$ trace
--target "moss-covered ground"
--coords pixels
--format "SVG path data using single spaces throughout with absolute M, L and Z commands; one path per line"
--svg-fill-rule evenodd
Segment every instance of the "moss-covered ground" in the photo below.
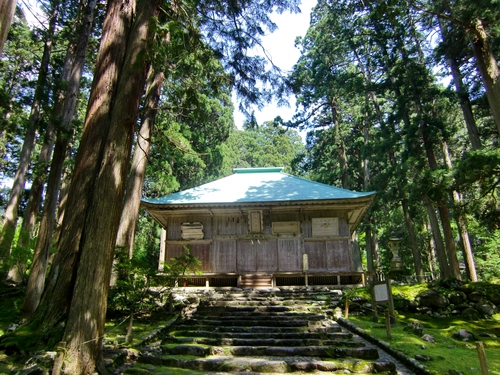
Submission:
M 430 361 L 419 361 L 429 370 L 440 375 L 448 374 L 450 369 L 466 374 L 480 374 L 480 366 L 475 341 L 468 342 L 458 341 L 452 338 L 452 334 L 460 329 L 466 329 L 474 334 L 478 341 L 482 341 L 484 344 L 489 371 L 491 375 L 500 375 L 500 314 L 495 315 L 493 319 L 474 322 L 466 322 L 462 320 L 453 318 L 431 318 L 424 315 L 409 315 L 398 315 L 396 323 L 391 329 L 392 340 L 387 338 L 387 332 L 384 318 L 380 319 L 378 323 L 374 323 L 371 316 L 349 316 L 349 320 L 370 335 L 390 344 L 392 348 L 402 352 L 410 358 L 420 355 L 430 358 Z M 424 328 L 424 332 L 434 337 L 436 343 L 429 343 L 418 336 L 404 330 L 405 326 L 414 321 L 420 322 Z M 493 334 L 497 337 L 482 336 L 485 334 Z
M 367 333 L 382 341 L 389 343 L 392 348 L 402 352 L 410 358 L 420 355 L 429 358 L 429 361 L 418 361 L 436 375 L 452 374 L 448 370 L 454 370 L 464 375 L 475 374 L 481 374 L 480 365 L 475 341 L 483 342 L 490 375 L 500 375 L 500 313 L 494 315 L 488 319 L 482 319 L 475 321 L 466 321 L 459 317 L 450 316 L 437 318 L 425 314 L 421 314 L 396 312 L 396 324 L 391 327 L 391 339 L 388 340 L 384 314 L 379 315 L 378 323 L 374 323 L 372 315 L 349 315 L 348 319 Z M 395 300 L 414 301 L 418 294 L 428 289 L 427 283 L 413 286 L 393 286 L 393 293 Z M 431 335 L 435 339 L 435 343 L 427 342 L 411 331 L 403 329 L 412 322 L 419 322 L 423 327 L 423 333 Z M 475 335 L 475 340 L 467 342 L 456 340 L 451 336 L 460 329 L 465 329 Z M 368 288 L 361 288 L 350 292 L 350 300 L 359 297 L 370 299 Z M 487 289 L 494 290 L 496 294 L 499 289 L 498 285 L 490 285 L 483 283 L 469 286 L 481 291 Z

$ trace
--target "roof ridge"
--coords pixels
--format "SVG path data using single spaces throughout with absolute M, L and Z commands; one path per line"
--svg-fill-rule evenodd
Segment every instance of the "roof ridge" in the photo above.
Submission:
M 235 174 L 250 173 L 263 173 L 278 172 L 282 172 L 284 169 L 284 167 L 260 167 L 256 168 L 234 168 L 233 171 Z

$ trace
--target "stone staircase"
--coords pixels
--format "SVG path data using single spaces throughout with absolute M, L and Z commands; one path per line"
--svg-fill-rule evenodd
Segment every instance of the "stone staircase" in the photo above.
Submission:
M 187 301 L 186 315 L 170 328 L 169 332 L 143 352 L 135 365 L 123 373 L 130 374 L 160 373 L 165 374 L 210 374 L 215 375 L 238 374 L 282 374 L 286 373 L 301 374 L 305 373 L 332 374 L 397 374 L 394 363 L 380 359 L 377 349 L 367 346 L 356 337 L 339 326 L 332 318 L 331 303 L 340 297 L 341 291 L 324 288 L 315 290 L 308 289 L 238 289 L 220 290 L 208 289 L 196 291 L 185 288 L 177 292 L 176 299 Z

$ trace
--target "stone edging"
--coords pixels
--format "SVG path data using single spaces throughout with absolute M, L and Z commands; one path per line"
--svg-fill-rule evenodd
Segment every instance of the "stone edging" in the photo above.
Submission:
M 392 348 L 389 344 L 378 339 L 370 335 L 366 332 L 349 321 L 343 318 L 338 318 L 337 321 L 340 325 L 344 327 L 350 331 L 355 333 L 372 343 L 376 345 L 383 350 L 403 363 L 407 366 L 418 375 L 432 375 L 432 373 L 428 370 L 421 364 L 417 360 L 410 358 L 403 353 L 399 351 Z

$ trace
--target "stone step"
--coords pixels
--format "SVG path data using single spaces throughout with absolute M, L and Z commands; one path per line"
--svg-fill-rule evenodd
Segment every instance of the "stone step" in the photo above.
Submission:
M 274 306 L 278 306 L 282 307 L 283 311 L 306 311 L 312 308 L 323 307 L 327 306 L 327 301 L 307 301 L 287 300 L 279 301 L 273 300 L 272 302 L 249 300 L 238 300 L 227 298 L 229 299 L 223 299 L 211 300 L 208 307 L 205 302 L 200 304 L 199 309 L 203 309 L 215 307 L 234 307 L 237 309 L 249 309 L 251 307 L 262 307 L 262 309 L 270 310 Z M 274 309 L 279 309 L 278 307 L 274 307 Z
M 213 313 L 209 310 L 204 312 L 203 316 L 215 316 L 226 317 L 224 316 L 239 317 L 254 316 L 267 318 L 274 316 L 280 317 L 303 318 L 325 318 L 325 314 L 321 314 L 305 312 L 289 311 L 264 311 L 254 308 L 247 310 L 238 310 L 238 309 L 231 311 L 224 309 L 217 313 Z
M 266 374 L 301 373 L 320 372 L 324 375 L 331 373 L 353 373 L 357 374 L 388 373 L 393 372 L 395 368 L 394 364 L 386 361 L 367 361 L 352 359 L 342 359 L 328 360 L 312 359 L 308 360 L 273 357 L 264 358 L 246 357 L 218 356 L 194 359 L 190 358 L 184 358 L 178 355 L 165 355 L 160 357 L 152 356 L 146 356 L 140 357 L 138 361 L 142 363 L 148 363 L 153 365 L 180 368 L 187 370 L 202 371 L 208 374 L 225 374 L 229 373 L 234 374 L 242 373 L 247 374 Z
M 292 341 L 289 346 L 220 346 L 222 347 L 214 346 L 210 347 L 197 345 L 183 345 L 163 346 L 162 350 L 164 354 L 175 355 L 186 355 L 204 357 L 211 355 L 227 355 L 249 357 L 265 356 L 266 357 L 298 357 L 343 358 L 345 357 L 369 360 L 375 360 L 379 358 L 377 349 L 362 347 L 347 347 L 325 346 L 292 346 Z
M 215 301 L 242 301 L 265 302 L 283 303 L 290 302 L 295 302 L 297 303 L 306 301 L 311 302 L 322 302 L 326 303 L 330 301 L 337 301 L 342 297 L 334 296 L 317 296 L 317 298 L 291 294 L 289 295 L 274 296 L 270 295 L 246 295 L 248 296 L 240 295 L 232 295 L 228 294 L 228 295 L 211 296 L 210 298 L 204 298 L 204 300 Z
M 299 327 L 308 326 L 309 322 L 307 319 L 285 319 L 287 318 L 279 319 L 257 319 L 253 317 L 249 319 L 231 318 L 214 319 L 210 317 L 200 319 L 196 318 L 189 319 L 182 323 L 183 326 L 191 326 L 191 325 L 220 327 L 223 326 L 259 326 L 282 327 Z
M 232 338 L 222 337 L 218 338 L 200 337 L 173 337 L 163 340 L 163 344 L 170 344 L 174 343 L 183 344 L 197 344 L 215 346 L 319 346 L 342 347 L 363 347 L 364 345 L 358 341 L 352 340 L 348 337 L 343 339 L 329 340 L 298 338 L 285 338 L 281 339 L 277 338 Z
M 321 332 L 256 332 L 233 332 L 207 331 L 175 330 L 163 340 L 171 340 L 183 337 L 184 338 L 194 337 L 199 338 L 211 338 L 220 339 L 224 338 L 231 339 L 252 339 L 257 337 L 263 339 L 269 338 L 280 339 L 292 339 L 315 340 L 343 340 L 351 338 L 354 336 L 350 333 L 338 331 L 339 332 L 331 332 L 327 333 Z
M 160 366 L 172 369 L 169 373 L 183 373 L 213 375 L 267 375 L 291 373 L 298 375 L 314 373 L 323 375 L 338 374 L 395 374 L 395 364 L 387 361 L 380 361 L 377 349 L 369 347 L 332 320 L 331 301 L 337 301 L 342 295 L 342 291 L 330 291 L 326 289 L 311 290 L 305 288 L 288 291 L 274 288 L 259 289 L 223 288 L 217 291 L 200 289 L 194 292 L 185 288 L 180 295 L 191 312 L 175 325 L 167 335 L 153 347 L 143 349 L 139 362 Z
M 291 320 L 295 319 L 310 320 L 322 320 L 328 318 L 324 313 L 322 314 L 307 312 L 287 311 L 283 312 L 277 311 L 261 311 L 257 310 L 253 311 L 243 311 L 239 310 L 235 311 L 230 311 L 224 310 L 222 311 L 211 311 L 203 312 L 203 314 L 196 314 L 195 318 L 200 320 L 207 319 L 260 319 L 267 320 L 271 319 L 278 320 Z
M 215 327 L 212 325 L 208 325 L 198 324 L 200 325 L 186 324 L 182 323 L 177 326 L 178 329 L 185 330 L 189 330 L 195 328 L 196 331 L 213 331 L 214 329 L 218 332 L 222 332 L 226 333 L 231 332 L 237 332 L 244 333 L 242 332 L 263 333 L 302 333 L 308 330 L 308 326 L 283 326 L 279 327 L 275 326 L 252 326 L 246 325 L 236 326 L 219 326 Z
M 227 314 L 198 314 L 193 318 L 188 320 L 194 322 L 190 324 L 210 324 L 210 322 L 223 322 L 224 325 L 233 322 L 243 322 L 247 321 L 252 322 L 266 322 L 263 324 L 256 324 L 259 325 L 270 325 L 271 323 L 284 324 L 287 322 L 297 321 L 314 322 L 319 322 L 327 320 L 325 315 L 313 314 L 299 314 L 295 315 L 286 313 L 282 314 L 278 313 L 260 314 L 262 313 L 241 314 L 233 315 L 229 313 Z M 234 325 L 240 325 L 245 323 L 238 323 Z

